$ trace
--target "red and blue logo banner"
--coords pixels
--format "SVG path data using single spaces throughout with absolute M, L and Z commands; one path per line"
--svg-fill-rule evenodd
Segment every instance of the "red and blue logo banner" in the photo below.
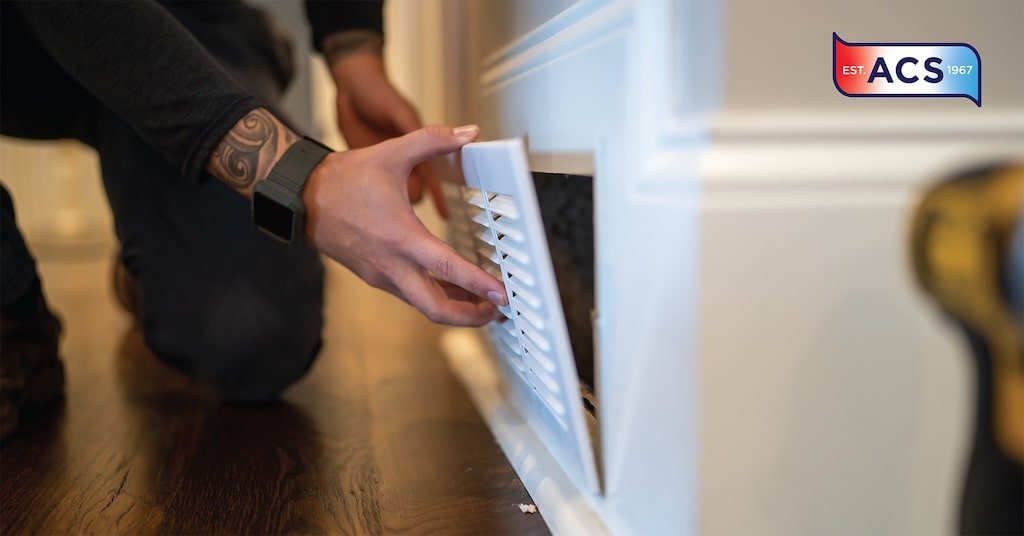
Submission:
M 838 92 L 849 97 L 965 97 L 981 107 L 981 57 L 973 46 L 963 43 L 850 43 L 843 40 L 833 32 L 833 80 Z

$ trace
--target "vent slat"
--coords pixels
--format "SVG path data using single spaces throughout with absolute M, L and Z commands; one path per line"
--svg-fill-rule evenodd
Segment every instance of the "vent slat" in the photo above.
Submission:
M 501 280 L 502 278 L 502 274 L 500 268 L 489 261 L 485 261 L 480 263 L 483 270 L 496 279 Z
M 527 287 L 532 288 L 535 286 L 535 279 L 528 269 L 512 257 L 508 257 L 503 260 L 503 264 L 505 265 L 505 271 L 513 278 L 518 279 L 519 283 Z
M 523 301 L 533 309 L 538 311 L 542 305 L 540 299 L 527 290 L 526 286 L 520 282 L 524 280 L 521 278 L 512 277 L 507 280 L 508 288 L 515 294 L 517 298 Z
M 513 351 L 519 353 L 519 340 L 516 338 L 514 333 L 509 333 L 503 329 L 495 330 L 499 339 L 505 344 Z
M 535 385 L 539 389 L 542 387 L 557 398 L 561 391 L 558 383 L 549 373 L 539 366 L 536 367 L 530 362 L 535 360 L 526 359 L 524 359 L 524 364 L 529 370 L 534 375 L 540 380 L 540 386 Z M 528 356 L 531 354 L 525 354 Z
M 498 351 L 513 368 L 520 374 L 525 376 L 527 371 L 525 366 L 518 354 L 503 347 L 499 347 Z
M 475 230 L 473 234 L 476 240 L 486 244 L 492 248 L 496 247 L 493 235 L 490 229 L 485 228 L 481 230 Z
M 467 189 L 467 192 L 465 193 L 464 200 L 469 204 L 476 207 L 483 209 L 486 207 L 483 196 L 483 193 L 479 190 Z
M 561 426 L 566 429 L 567 426 L 564 420 L 565 410 L 565 406 L 555 397 L 545 390 L 539 389 L 534 385 L 534 391 L 538 394 L 540 399 L 545 403 L 552 412 Z
M 531 354 L 532 358 L 538 362 L 545 371 L 554 374 L 557 368 L 554 361 L 545 353 L 538 348 L 531 340 L 525 337 L 521 337 L 519 340 L 523 347 L 524 347 L 525 353 Z
M 492 325 L 489 331 L 492 338 L 495 342 L 495 349 L 499 351 L 505 358 L 516 363 L 518 368 L 525 370 L 523 358 L 520 352 L 518 342 L 516 342 L 515 337 L 507 333 L 502 334 L 503 330 Z M 511 339 L 511 343 L 508 341 Z
M 541 335 L 540 330 L 524 329 L 522 331 L 524 335 L 532 341 L 540 350 L 546 354 L 551 352 L 551 346 L 547 339 Z
M 527 279 L 522 272 L 505 272 L 510 281 L 513 280 L 517 280 L 517 284 L 519 284 L 528 289 L 533 287 L 529 284 L 532 282 Z
M 525 233 L 518 224 L 504 219 L 500 219 L 493 222 L 493 227 L 496 233 L 500 235 L 504 235 L 504 238 L 518 244 L 523 244 L 525 241 Z
M 492 263 L 499 264 L 498 253 L 494 248 L 482 246 L 478 246 L 475 251 L 483 258 L 489 259 Z
M 528 266 L 530 263 L 529 256 L 523 251 L 513 246 L 511 242 L 503 240 L 498 240 L 497 249 L 506 255 L 516 260 L 517 263 Z
M 488 203 L 491 212 L 499 215 L 505 217 L 515 220 L 519 219 L 519 211 L 514 200 L 510 197 L 499 194 L 490 199 Z
M 516 336 L 516 328 L 514 322 L 502 322 L 500 324 L 501 328 L 505 330 L 506 332 L 514 337 Z
M 510 306 L 506 305 L 507 306 L 500 306 L 496 309 L 500 312 L 510 321 L 512 321 L 515 313 Z M 500 274 L 496 277 L 500 278 Z
M 546 325 L 543 319 L 542 319 L 527 306 L 516 297 L 510 297 L 510 306 L 530 324 L 534 329 L 541 330 L 545 329 Z
M 485 212 L 481 211 L 481 212 L 472 215 L 471 218 L 472 221 L 481 227 L 490 229 L 490 219 Z
M 497 273 L 496 278 L 501 279 L 501 273 L 500 266 L 494 258 L 490 257 L 479 256 L 476 264 L 489 273 Z M 476 251 L 475 247 L 473 251 Z

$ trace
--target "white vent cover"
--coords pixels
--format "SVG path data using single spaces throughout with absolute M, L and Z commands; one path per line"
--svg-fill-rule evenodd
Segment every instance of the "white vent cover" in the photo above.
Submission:
M 461 152 L 461 178 L 458 164 L 448 163 L 443 185 L 451 216 L 449 223 L 449 242 L 461 254 L 504 282 L 511 304 L 503 309 L 504 321 L 491 323 L 487 329 L 512 400 L 558 462 L 580 489 L 599 492 L 593 453 L 584 419 L 578 378 L 532 179 L 521 139 L 468 144 Z

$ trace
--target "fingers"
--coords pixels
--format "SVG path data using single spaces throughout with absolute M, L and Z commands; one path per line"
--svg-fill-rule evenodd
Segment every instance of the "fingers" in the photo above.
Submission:
M 424 186 L 430 191 L 441 218 L 447 219 L 448 211 L 439 182 L 428 161 L 437 156 L 450 153 L 475 140 L 479 134 L 479 128 L 474 124 L 460 127 L 430 126 L 420 129 L 388 142 L 398 145 L 392 154 L 402 155 L 404 159 L 399 161 L 400 169 L 396 170 L 401 174 L 412 172 L 408 185 L 409 198 L 413 203 L 422 198 Z
M 434 323 L 462 326 L 482 326 L 497 318 L 504 318 L 493 305 L 466 290 L 455 285 L 430 276 L 427 271 L 410 260 L 406 260 L 393 268 L 390 277 L 376 282 L 373 286 L 397 297 L 415 308 Z
M 449 299 L 477 303 L 481 302 L 481 299 L 468 291 L 451 283 L 433 278 L 435 282 L 445 293 Z
M 439 181 L 430 162 L 425 162 L 416 167 L 414 171 L 413 177 L 418 184 L 420 197 L 422 197 L 424 188 L 429 191 L 439 214 L 443 219 L 448 220 L 448 212 Z
M 349 149 L 357 149 L 374 145 L 390 138 L 390 136 L 381 134 L 353 116 L 343 116 L 339 111 L 339 129 L 342 134 Z
M 424 169 L 429 168 L 429 163 L 422 163 L 415 167 L 410 175 L 408 183 L 408 191 L 409 201 L 412 203 L 417 203 L 423 198 L 424 176 Z
M 396 281 L 403 299 L 423 313 L 429 320 L 435 323 L 459 326 L 483 326 L 497 317 L 496 308 L 490 303 L 483 301 L 464 290 L 439 282 L 418 267 L 410 265 L 408 270 Z
M 450 153 L 475 140 L 479 134 L 479 128 L 475 125 L 469 125 L 453 128 L 445 126 L 432 125 L 383 143 L 398 145 L 391 151 L 386 151 L 390 154 L 401 155 L 396 163 L 402 167 L 402 175 L 406 175 L 417 165 L 434 157 Z
M 408 252 L 412 260 L 425 270 L 429 270 L 440 279 L 451 283 L 481 298 L 499 306 L 507 305 L 508 301 L 503 283 L 472 263 L 463 258 L 449 246 L 424 230 L 422 237 L 415 238 L 414 245 Z

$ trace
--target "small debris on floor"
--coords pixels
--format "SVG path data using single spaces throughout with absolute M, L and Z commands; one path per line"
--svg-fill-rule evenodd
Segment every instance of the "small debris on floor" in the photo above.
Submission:
M 533 514 L 537 512 L 537 507 L 533 504 L 522 504 L 522 503 L 518 505 L 521 512 L 525 514 Z

